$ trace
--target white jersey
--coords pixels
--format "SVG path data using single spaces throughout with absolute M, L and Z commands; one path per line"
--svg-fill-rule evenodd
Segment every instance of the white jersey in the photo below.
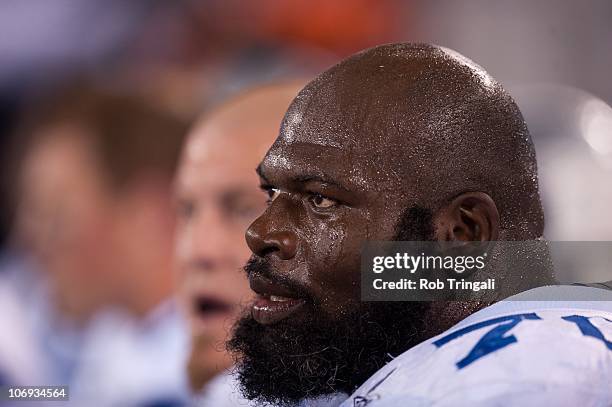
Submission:
M 473 406 L 612 406 L 612 291 L 588 287 L 558 286 L 533 289 L 486 308 L 470 316 L 451 329 L 407 351 L 386 365 L 363 384 L 341 407 L 435 406 L 440 407 L 468 405 Z

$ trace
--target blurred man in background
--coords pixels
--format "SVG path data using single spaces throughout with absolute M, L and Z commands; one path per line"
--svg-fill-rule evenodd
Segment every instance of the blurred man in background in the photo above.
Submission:
M 13 327 L 13 334 L 0 337 L 0 368 L 12 383 L 27 385 L 69 385 L 71 403 L 84 406 L 95 400 L 97 406 L 179 405 L 187 394 L 182 368 L 186 346 L 181 319 L 171 301 L 173 289 L 172 260 L 172 240 L 174 221 L 171 199 L 171 183 L 186 129 L 186 123 L 138 98 L 93 88 L 74 88 L 34 109 L 22 125 L 20 136 L 25 146 L 18 170 L 15 236 L 16 245 L 32 259 L 32 273 L 18 263 L 3 278 L 0 289 L 3 293 L 0 324 Z
M 191 327 L 192 349 L 188 364 L 190 384 L 193 391 L 201 394 L 201 405 L 214 406 L 244 405 L 248 402 L 240 397 L 230 377 L 223 373 L 233 364 L 224 344 L 232 324 L 240 313 L 242 304 L 251 298 L 248 281 L 240 271 L 250 252 L 244 240 L 244 230 L 266 206 L 265 197 L 259 189 L 257 177 L 253 170 L 276 136 L 286 107 L 295 96 L 303 83 L 287 82 L 283 84 L 262 86 L 232 98 L 214 109 L 204 117 L 191 133 L 183 153 L 176 182 L 177 215 L 176 256 L 179 273 L 179 294 Z

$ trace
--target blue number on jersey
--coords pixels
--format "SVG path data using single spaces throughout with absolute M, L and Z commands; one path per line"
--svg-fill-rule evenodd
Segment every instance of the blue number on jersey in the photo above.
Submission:
M 451 341 L 476 330 L 492 325 L 497 325 L 482 337 L 468 354 L 468 355 L 455 364 L 460 370 L 479 359 L 491 353 L 517 342 L 516 336 L 512 335 L 506 336 L 507 333 L 523 320 L 541 320 L 541 318 L 534 313 L 527 313 L 504 316 L 480 322 L 455 331 L 433 342 L 436 347 L 440 348 Z M 603 342 L 608 349 L 612 351 L 612 341 L 606 339 L 603 334 L 589 319 L 593 318 L 579 315 L 572 315 L 561 318 L 564 320 L 576 324 L 584 336 L 590 336 Z M 611 320 L 602 317 L 605 321 L 612 322 Z
M 535 313 L 527 313 L 525 314 L 517 314 L 500 317 L 485 321 L 480 322 L 458 330 L 435 341 L 434 345 L 439 348 L 453 340 L 471 332 L 491 325 L 499 325 L 487 332 L 478 342 L 465 358 L 456 363 L 457 367 L 461 369 L 469 365 L 475 361 L 489 354 L 518 341 L 514 335 L 505 336 L 507 333 L 523 320 L 541 320 Z
M 589 317 L 578 315 L 572 315 L 570 316 L 562 317 L 562 319 L 571 322 L 575 323 L 578 327 L 583 335 L 592 337 L 597 339 L 601 341 L 606 345 L 608 349 L 612 351 L 612 342 L 606 339 L 603 334 L 596 326 L 592 324 Z M 612 322 L 612 321 L 602 317 L 605 321 Z

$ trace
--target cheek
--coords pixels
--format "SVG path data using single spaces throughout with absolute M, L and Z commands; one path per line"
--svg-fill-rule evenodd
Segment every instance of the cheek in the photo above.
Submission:
M 190 258 L 192 245 L 192 236 L 190 232 L 190 228 L 186 226 L 179 226 L 175 235 L 174 255 L 176 263 L 180 269 L 187 263 L 189 258 Z
M 360 252 L 362 243 L 367 239 L 367 213 L 355 211 L 332 221 L 327 220 L 319 222 L 314 229 L 316 233 L 316 237 L 309 240 L 308 246 L 310 250 L 306 255 L 306 262 L 309 263 L 310 278 L 317 286 L 323 306 L 339 308 L 359 300 L 360 262 Z
M 48 246 L 50 257 L 48 258 L 64 272 L 74 271 L 78 275 L 74 278 L 90 276 L 98 274 L 102 277 L 111 272 L 110 268 L 114 265 L 113 260 L 116 256 L 109 256 L 109 253 L 117 254 L 116 238 L 114 220 L 110 214 L 103 210 L 74 212 L 74 216 L 67 216 L 64 222 L 56 225 L 60 232 L 51 239 L 52 244 Z
M 245 273 L 240 271 L 238 264 L 236 267 L 222 269 L 205 279 L 204 285 L 207 292 L 212 292 L 217 296 L 231 303 L 240 305 L 249 300 L 253 295 L 250 289 L 249 282 Z

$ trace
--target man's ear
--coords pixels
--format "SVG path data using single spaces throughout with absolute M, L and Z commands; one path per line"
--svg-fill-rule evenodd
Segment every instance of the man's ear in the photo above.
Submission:
M 434 217 L 435 235 L 435 239 L 439 241 L 461 242 L 474 241 L 495 241 L 499 238 L 500 216 L 494 201 L 488 194 L 481 192 L 466 192 L 456 197 L 450 202 L 439 210 Z

